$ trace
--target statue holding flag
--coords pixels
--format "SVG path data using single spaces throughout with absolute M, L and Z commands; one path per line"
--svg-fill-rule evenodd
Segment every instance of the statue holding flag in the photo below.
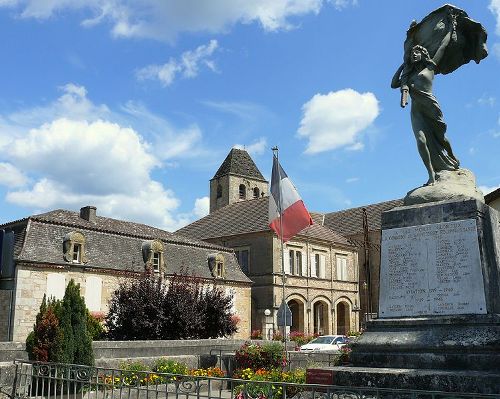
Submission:
M 469 170 L 459 168 L 459 161 L 452 150 L 451 145 L 446 135 L 447 126 L 444 121 L 440 106 L 432 91 L 433 81 L 436 74 L 448 74 L 472 60 L 478 63 L 487 56 L 486 41 L 487 35 L 482 25 L 470 19 L 464 11 L 450 5 L 445 5 L 432 12 L 419 23 L 412 21 L 404 45 L 403 63 L 396 72 L 391 83 L 391 88 L 401 88 L 401 106 L 406 107 L 409 95 L 411 99 L 411 124 L 417 143 L 417 147 L 428 174 L 428 180 L 424 187 L 418 188 L 409 193 L 405 200 L 406 205 L 455 198 L 459 195 L 484 200 L 480 191 L 476 188 L 474 176 Z

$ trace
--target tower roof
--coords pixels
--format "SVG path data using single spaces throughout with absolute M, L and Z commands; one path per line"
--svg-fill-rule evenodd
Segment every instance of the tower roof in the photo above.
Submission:
M 215 174 L 213 178 L 214 179 L 230 174 L 266 181 L 247 151 L 239 149 L 234 148 L 233 147 Z

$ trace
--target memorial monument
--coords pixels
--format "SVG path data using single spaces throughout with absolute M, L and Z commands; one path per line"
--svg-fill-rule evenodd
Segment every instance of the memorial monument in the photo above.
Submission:
M 392 209 L 382 215 L 380 298 L 378 318 L 368 323 L 366 333 L 353 346 L 352 361 L 354 368 L 338 370 L 336 384 L 367 385 L 383 387 L 481 393 L 500 393 L 500 233 L 498 212 L 485 204 L 472 172 L 462 168 L 447 136 L 446 125 L 438 102 L 431 89 L 435 75 L 450 73 L 473 60 L 478 63 L 487 56 L 486 41 L 487 35 L 482 25 L 469 18 L 466 12 L 450 5 L 445 5 L 427 15 L 420 23 L 412 21 L 405 40 L 403 62 L 392 79 L 391 87 L 401 89 L 401 106 L 405 107 L 411 97 L 411 126 L 417 142 L 417 148 L 428 174 L 428 180 L 424 185 L 409 192 L 402 207 Z

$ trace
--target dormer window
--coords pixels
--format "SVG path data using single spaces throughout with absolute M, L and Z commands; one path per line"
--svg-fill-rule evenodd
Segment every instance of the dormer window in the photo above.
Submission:
M 142 247 L 142 251 L 143 259 L 145 264 L 146 272 L 153 273 L 159 273 L 160 275 L 165 272 L 165 268 L 164 251 L 165 250 L 163 242 L 160 240 L 154 240 L 143 242 Z
M 218 278 L 225 278 L 225 260 L 223 255 L 219 253 L 215 253 L 217 254 L 212 254 L 208 255 L 208 265 L 210 270 L 213 277 Z
M 253 190 L 253 198 L 255 199 L 259 198 L 260 192 L 259 188 L 257 187 L 256 186 Z
M 80 232 L 75 231 L 67 234 L 64 238 L 63 243 L 63 248 L 64 254 L 63 254 L 65 261 L 78 264 L 87 263 L 86 252 L 86 239 L 84 235 Z
M 246 186 L 244 184 L 240 184 L 239 189 L 239 198 L 242 199 L 246 199 Z

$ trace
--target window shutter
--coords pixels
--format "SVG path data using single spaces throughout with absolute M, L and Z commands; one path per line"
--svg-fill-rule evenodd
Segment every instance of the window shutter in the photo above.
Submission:
M 316 277 L 315 257 L 315 255 L 313 254 L 311 254 L 310 259 L 310 269 L 311 277 Z
M 324 279 L 325 277 L 326 279 L 325 261 L 325 255 L 321 254 L 320 254 L 319 258 L 320 262 L 319 269 L 319 277 Z
M 342 258 L 341 258 L 337 256 L 336 259 L 336 276 L 337 280 L 342 280 Z
M 347 258 L 343 258 L 343 277 L 342 275 L 344 281 L 346 281 L 348 280 L 347 269 L 348 271 L 347 264 Z
M 301 261 L 301 266 L 302 268 L 301 272 L 302 276 L 307 276 L 307 261 L 306 263 L 305 258 L 302 252 L 298 252 L 300 253 Z
M 284 249 L 283 252 L 283 258 L 285 274 L 291 274 L 290 267 L 289 250 L 288 249 Z

